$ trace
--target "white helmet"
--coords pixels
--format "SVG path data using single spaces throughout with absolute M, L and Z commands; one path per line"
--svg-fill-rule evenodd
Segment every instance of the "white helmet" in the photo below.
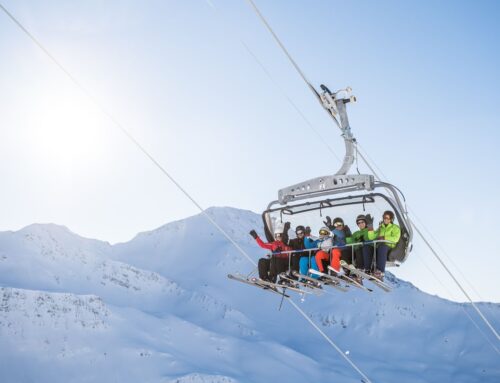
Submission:
M 279 234 L 283 234 L 284 232 L 284 227 L 283 223 L 277 223 L 274 229 L 274 235 Z
M 324 226 L 319 229 L 319 233 L 320 237 L 329 236 L 331 233 L 330 229 L 328 227 Z

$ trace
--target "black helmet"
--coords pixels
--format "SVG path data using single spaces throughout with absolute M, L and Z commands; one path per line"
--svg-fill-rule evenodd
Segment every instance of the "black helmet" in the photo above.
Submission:
M 305 233 L 306 230 L 304 226 L 300 225 L 296 227 L 295 232 L 297 232 L 301 231 Z
M 358 223 L 358 221 L 364 221 L 366 225 L 367 221 L 366 220 L 366 216 L 362 214 L 361 214 L 359 215 L 358 215 L 356 219 L 356 223 Z
M 385 211 L 383 214 L 383 216 L 389 216 L 391 220 L 391 222 L 394 221 L 394 217 L 395 217 L 393 212 L 388 210 L 389 211 Z
M 344 225 L 344 222 L 342 218 L 338 217 L 334 218 L 334 219 L 332 223 L 334 227 L 336 223 L 342 223 L 340 224 Z

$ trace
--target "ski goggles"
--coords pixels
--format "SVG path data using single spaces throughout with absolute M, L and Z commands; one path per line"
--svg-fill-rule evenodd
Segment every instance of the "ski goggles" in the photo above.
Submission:
M 343 223 L 338 222 L 334 224 L 334 227 L 342 227 L 343 225 Z
M 320 230 L 319 233 L 321 235 L 327 236 L 331 233 L 326 230 Z

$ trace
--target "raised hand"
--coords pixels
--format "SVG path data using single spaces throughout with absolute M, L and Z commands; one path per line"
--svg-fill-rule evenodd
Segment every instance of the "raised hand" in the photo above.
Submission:
M 328 227 L 331 230 L 333 230 L 333 227 L 331 219 L 329 216 L 326 216 L 326 221 L 323 221 L 323 222 L 327 228 Z

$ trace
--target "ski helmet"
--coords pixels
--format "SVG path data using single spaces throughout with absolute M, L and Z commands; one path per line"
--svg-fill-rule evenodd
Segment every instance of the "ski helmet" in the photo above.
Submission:
M 277 223 L 274 229 L 274 235 L 279 234 L 283 234 L 284 232 L 284 225 L 282 223 L 278 223 L 278 225 Z
M 359 215 L 358 215 L 356 219 L 356 223 L 358 223 L 360 221 L 364 221 L 366 225 L 367 221 L 366 220 L 366 216 L 362 214 L 361 214 Z
M 342 218 L 338 217 L 336 217 L 333 221 L 332 223 L 334 227 L 335 226 L 336 226 L 337 223 L 342 223 L 340 224 L 344 225 L 344 222 Z
M 319 233 L 320 237 L 327 236 L 329 236 L 331 233 L 330 229 L 327 227 L 325 226 L 320 228 Z

